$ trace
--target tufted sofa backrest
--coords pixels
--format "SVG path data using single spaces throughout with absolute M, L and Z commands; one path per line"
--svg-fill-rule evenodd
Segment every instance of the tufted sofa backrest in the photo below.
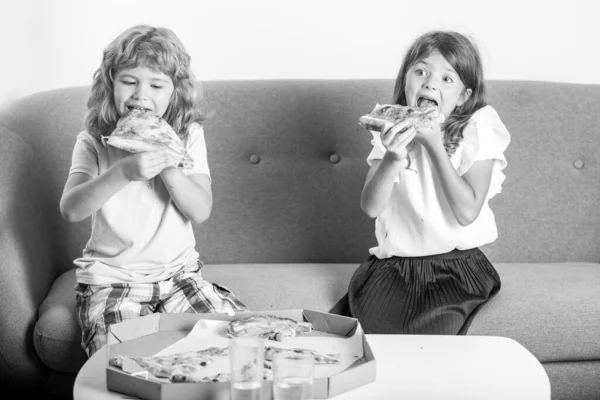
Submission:
M 368 249 L 375 244 L 374 222 L 360 211 L 360 194 L 368 169 L 365 159 L 371 149 L 370 134 L 358 125 L 358 116 L 372 109 L 375 103 L 390 102 L 393 80 L 269 80 L 263 81 L 212 81 L 202 83 L 207 103 L 214 115 L 204 123 L 214 198 L 212 217 L 204 224 L 195 228 L 198 252 L 205 263 L 227 263 L 342 262 L 358 263 L 368 255 Z M 499 240 L 483 249 L 493 261 L 599 261 L 600 191 L 599 136 L 600 114 L 595 111 L 600 103 L 600 86 L 527 81 L 489 81 L 488 101 L 498 112 L 513 138 L 506 154 L 508 165 L 502 193 L 490 201 L 499 225 Z M 57 250 L 56 262 L 62 269 L 71 268 L 73 258 L 78 257 L 89 236 L 89 220 L 74 224 L 63 222 L 59 215 L 58 204 L 71 161 L 71 152 L 77 135 L 82 129 L 89 87 L 72 87 L 40 93 L 21 99 L 0 114 L 0 130 L 18 135 L 33 150 L 42 191 L 47 198 L 53 233 L 49 240 Z

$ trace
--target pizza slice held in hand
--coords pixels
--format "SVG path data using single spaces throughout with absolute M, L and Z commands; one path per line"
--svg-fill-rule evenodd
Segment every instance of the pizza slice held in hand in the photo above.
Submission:
M 194 161 L 188 154 L 182 141 L 169 124 L 163 119 L 150 111 L 135 108 L 119 120 L 115 129 L 109 137 L 103 136 L 102 139 L 103 143 L 134 153 L 138 153 L 147 151 L 162 150 L 168 154 L 171 166 L 183 168 L 192 168 Z
M 377 104 L 373 110 L 369 113 L 364 115 L 359 118 L 359 123 L 367 129 L 373 131 L 382 132 L 386 123 L 391 125 L 404 120 L 410 121 L 410 126 L 417 128 L 422 127 L 436 123 L 438 124 L 444 121 L 443 115 L 439 113 L 437 107 L 434 105 L 423 107 L 418 107 L 404 106 L 396 104 L 385 104 L 381 105 Z

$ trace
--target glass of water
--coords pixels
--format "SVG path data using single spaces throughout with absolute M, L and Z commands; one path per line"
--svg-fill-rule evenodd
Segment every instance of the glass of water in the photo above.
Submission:
M 274 356 L 273 361 L 273 388 L 274 400 L 313 400 L 314 361 L 312 355 L 303 353 L 281 353 Z
M 231 400 L 262 400 L 262 391 L 264 360 L 264 347 L 265 339 L 249 337 L 241 337 L 229 340 L 229 349 L 230 369 L 231 373 L 230 380 Z

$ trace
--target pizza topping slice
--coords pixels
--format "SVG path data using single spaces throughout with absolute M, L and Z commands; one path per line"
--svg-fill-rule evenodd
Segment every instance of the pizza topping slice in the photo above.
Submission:
M 339 363 L 340 359 L 340 354 L 327 354 L 308 349 L 294 348 L 282 348 L 271 346 L 266 346 L 264 358 L 265 358 L 265 364 L 272 362 L 274 357 L 279 354 L 282 354 L 286 356 L 292 356 L 300 354 L 305 355 L 310 355 L 313 359 L 316 364 L 334 364 Z M 270 364 L 268 368 L 271 368 Z
M 312 324 L 305 322 L 298 322 L 292 319 L 288 318 L 277 317 L 272 315 L 255 315 L 230 322 L 227 331 L 229 337 L 259 337 L 279 341 L 296 336 L 300 334 L 310 333 L 312 330 Z
M 134 108 L 126 115 L 119 120 L 115 129 L 109 136 L 102 136 L 102 143 L 134 153 L 138 153 L 147 151 L 162 150 L 168 154 L 172 166 L 184 168 L 192 168 L 194 161 L 188 154 L 182 141 L 173 129 L 164 119 L 150 111 L 144 109 Z
M 194 374 L 186 374 L 182 372 L 174 374 L 171 378 L 171 382 L 178 383 L 203 382 L 212 382 L 216 383 L 223 382 L 229 382 L 231 378 L 229 373 L 219 373 L 215 375 L 209 376 L 202 376 L 198 378 L 195 377 Z
M 358 122 L 368 130 L 380 132 L 382 131 L 386 123 L 392 124 L 406 120 L 410 121 L 410 125 L 416 128 L 442 122 L 444 121 L 443 115 L 439 114 L 437 106 L 434 104 L 425 102 L 423 107 L 418 107 L 404 106 L 396 104 L 385 104 L 381 105 L 377 104 L 371 112 L 360 117 Z
M 178 353 L 163 356 L 131 357 L 130 359 L 137 363 L 138 365 L 158 378 L 167 378 L 172 382 L 189 382 L 191 377 L 197 376 L 202 369 L 208 365 L 214 363 L 217 359 L 227 357 L 228 355 L 228 348 L 211 347 L 203 350 Z M 124 356 L 117 356 L 108 361 L 110 365 L 119 368 L 123 368 Z M 196 382 L 201 380 L 192 380 Z

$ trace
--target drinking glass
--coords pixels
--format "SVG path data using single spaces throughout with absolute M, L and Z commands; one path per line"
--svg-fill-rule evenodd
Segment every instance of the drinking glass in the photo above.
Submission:
M 229 354 L 231 375 L 230 380 L 231 400 L 261 400 L 264 362 L 264 346 L 265 340 L 261 338 L 242 337 L 229 340 Z
M 274 356 L 273 361 L 273 388 L 274 400 L 313 400 L 314 361 L 312 355 L 301 353 L 281 353 Z

